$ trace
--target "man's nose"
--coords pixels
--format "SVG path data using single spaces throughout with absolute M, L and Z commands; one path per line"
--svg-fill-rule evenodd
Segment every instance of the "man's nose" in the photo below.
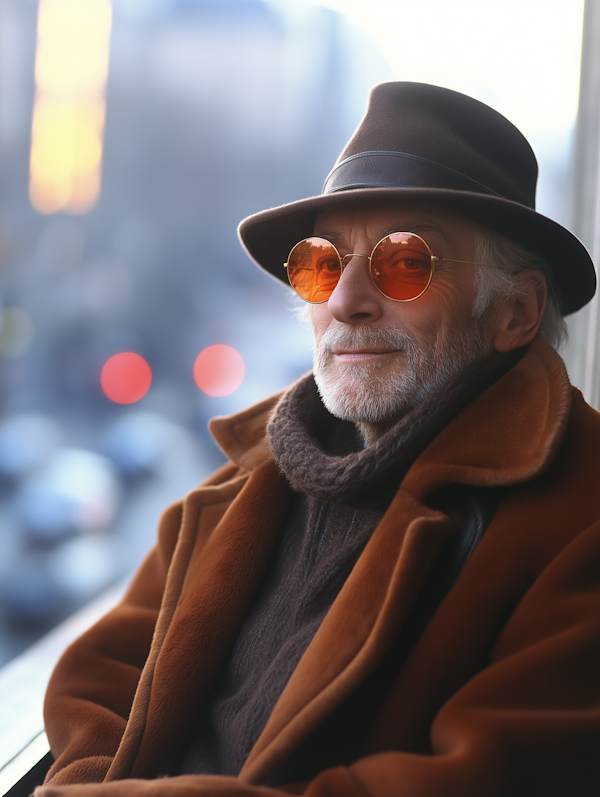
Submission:
M 370 273 L 370 263 L 368 255 L 354 254 L 344 256 L 342 260 L 342 272 L 338 282 L 328 301 L 328 310 L 337 321 L 348 324 L 357 324 L 374 321 L 380 318 L 383 311 L 382 303 L 383 297 L 374 285 Z

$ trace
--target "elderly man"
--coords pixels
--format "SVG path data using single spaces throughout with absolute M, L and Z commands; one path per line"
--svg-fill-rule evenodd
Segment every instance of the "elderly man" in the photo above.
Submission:
M 563 316 L 582 307 L 596 290 L 593 266 L 585 249 L 568 231 L 533 210 L 537 165 L 528 143 L 506 119 L 470 97 L 429 85 L 391 82 L 374 88 L 366 115 L 326 182 L 324 194 L 251 216 L 239 231 L 252 258 L 308 301 L 315 337 L 314 371 L 281 395 L 210 426 L 230 462 L 163 516 L 157 546 L 142 565 L 122 603 L 66 651 L 49 685 L 45 715 L 55 763 L 38 797 L 78 795 L 271 795 L 287 793 L 389 797 L 490 797 L 494 795 L 598 795 L 600 784 L 600 417 L 569 383 L 563 363 L 553 347 L 564 334 Z

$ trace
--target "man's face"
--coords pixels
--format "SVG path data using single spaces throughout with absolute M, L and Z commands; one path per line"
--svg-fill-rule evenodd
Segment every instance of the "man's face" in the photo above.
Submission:
M 358 424 L 369 443 L 465 365 L 490 353 L 492 349 L 488 320 L 474 320 L 471 315 L 476 293 L 476 265 L 452 262 L 437 263 L 431 284 L 423 295 L 411 302 L 397 302 L 383 296 L 372 282 L 366 257 L 349 258 L 340 279 L 328 301 L 310 308 L 315 338 L 315 377 L 325 404 L 333 414 Z M 332 241 L 342 256 L 349 253 L 369 254 L 379 240 L 392 231 L 412 231 L 427 241 L 434 255 L 475 262 L 476 223 L 449 212 L 411 203 L 365 207 L 320 214 L 316 220 L 314 234 Z

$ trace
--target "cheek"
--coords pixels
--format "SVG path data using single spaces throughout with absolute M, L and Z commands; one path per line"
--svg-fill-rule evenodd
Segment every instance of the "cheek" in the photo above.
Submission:
M 418 338 L 429 343 L 434 343 L 439 337 L 445 337 L 449 329 L 468 325 L 476 293 L 472 281 L 465 282 L 447 279 L 440 279 L 435 286 L 431 285 L 424 295 L 413 302 L 394 307 L 394 314 L 400 326 L 404 326 L 412 332 Z
M 327 328 L 332 318 L 327 308 L 327 303 L 310 305 L 310 315 L 315 341 L 318 341 Z
M 469 271 L 454 275 L 440 275 L 440 279 L 432 294 L 437 300 L 440 316 L 454 323 L 458 321 L 466 321 L 471 315 L 477 291 L 475 274 L 470 267 Z

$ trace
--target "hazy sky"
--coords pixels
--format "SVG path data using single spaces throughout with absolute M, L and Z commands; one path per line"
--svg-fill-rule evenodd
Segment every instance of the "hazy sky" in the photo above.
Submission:
M 351 21 L 373 39 L 385 55 L 396 78 L 434 83 L 462 91 L 493 105 L 527 133 L 532 134 L 540 130 L 562 130 L 571 127 L 575 117 L 578 97 L 583 0 L 438 0 L 307 0 L 315 4 L 328 6 L 346 14 Z M 276 4 L 288 4 L 294 0 L 272 0 Z

